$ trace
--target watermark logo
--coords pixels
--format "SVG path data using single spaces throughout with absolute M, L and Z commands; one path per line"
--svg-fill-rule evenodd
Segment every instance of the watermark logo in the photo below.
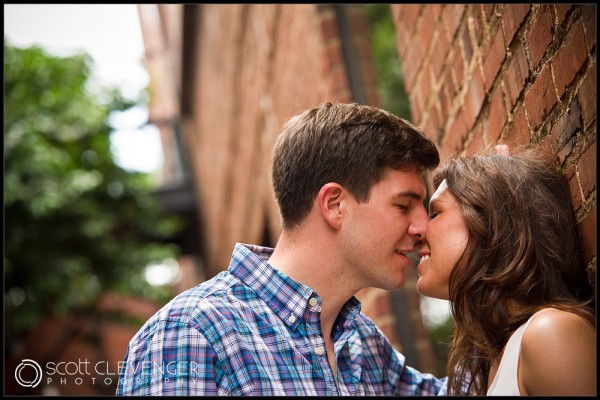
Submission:
M 150 381 L 150 383 L 158 381 L 170 382 L 185 379 L 197 381 L 200 375 L 201 366 L 195 362 L 174 361 L 163 363 L 144 361 L 137 363 L 129 364 L 125 361 L 116 362 L 116 368 L 110 368 L 108 361 L 92 361 L 85 359 L 79 358 L 75 360 L 52 362 L 47 362 L 42 365 L 31 359 L 23 359 L 15 370 L 15 379 L 20 386 L 28 388 L 35 388 L 41 383 L 46 386 L 89 385 L 93 386 L 99 383 L 104 389 L 119 383 L 124 385 L 136 382 Z
M 15 370 L 15 378 L 19 385 L 25 387 L 34 388 L 39 385 L 42 379 L 42 369 L 39 364 L 35 361 L 30 359 L 23 359 L 21 363 L 17 367 Z M 24 379 L 21 374 L 23 370 L 33 368 L 35 372 L 34 378 L 30 381 Z

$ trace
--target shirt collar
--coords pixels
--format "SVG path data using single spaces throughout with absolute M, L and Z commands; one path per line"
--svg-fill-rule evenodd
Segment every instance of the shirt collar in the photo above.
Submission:
M 229 267 L 229 272 L 252 289 L 276 313 L 282 318 L 288 326 L 295 328 L 303 315 L 309 299 L 314 291 L 307 286 L 293 280 L 278 270 L 272 267 L 267 261 L 273 253 L 273 248 L 246 244 L 236 243 Z
M 321 301 L 317 293 L 308 286 L 293 280 L 283 273 L 269 264 L 268 261 L 274 250 L 273 248 L 241 243 L 236 243 L 229 267 L 229 272 L 257 293 L 262 300 L 285 321 L 288 326 L 295 328 L 308 307 L 312 307 L 308 302 L 311 297 L 317 298 L 319 312 Z M 343 306 L 338 319 L 344 327 L 349 327 L 361 311 L 361 302 L 354 296 Z

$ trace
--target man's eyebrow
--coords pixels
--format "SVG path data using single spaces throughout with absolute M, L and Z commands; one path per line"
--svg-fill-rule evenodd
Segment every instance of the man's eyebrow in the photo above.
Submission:
M 423 197 L 415 192 L 411 191 L 403 191 L 405 192 L 400 192 L 394 195 L 393 197 L 396 198 L 403 198 L 407 197 L 413 199 L 417 201 L 423 201 L 424 199 Z

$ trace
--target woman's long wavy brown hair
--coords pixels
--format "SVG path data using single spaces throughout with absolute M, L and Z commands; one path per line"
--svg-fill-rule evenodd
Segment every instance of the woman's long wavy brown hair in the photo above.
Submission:
M 441 167 L 434 177 L 435 187 L 445 178 L 449 189 L 459 202 L 469 233 L 469 239 L 465 250 L 456 264 L 450 277 L 450 304 L 455 324 L 448 365 L 449 394 L 459 394 L 465 390 L 464 382 L 468 382 L 468 393 L 482 395 L 486 393 L 491 362 L 499 355 L 512 333 L 538 310 L 545 307 L 553 307 L 581 315 L 595 326 L 595 294 L 583 263 L 568 183 L 553 161 L 538 151 L 529 149 L 509 157 L 493 154 L 454 158 Z

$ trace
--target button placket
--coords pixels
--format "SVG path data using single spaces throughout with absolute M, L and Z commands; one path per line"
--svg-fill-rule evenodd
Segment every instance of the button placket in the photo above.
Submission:
M 325 343 L 321 329 L 320 322 L 320 305 L 319 298 L 315 296 L 308 299 L 307 319 L 306 317 L 308 338 L 312 347 L 313 353 L 316 357 L 315 360 L 319 365 L 321 372 L 330 386 L 334 391 L 334 395 L 339 394 L 339 389 L 333 373 L 332 368 L 329 363 Z

